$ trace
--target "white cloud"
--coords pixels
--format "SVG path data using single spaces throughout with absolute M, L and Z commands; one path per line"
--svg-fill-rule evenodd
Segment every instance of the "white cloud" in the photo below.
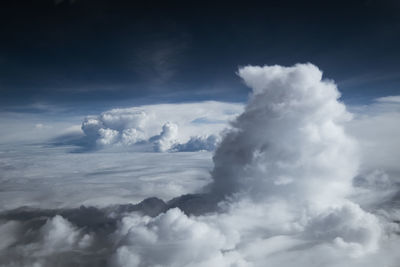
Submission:
M 87 153 L 70 153 L 71 149 L 62 147 L 31 146 L 2 146 L 0 153 L 0 184 L 2 189 L 0 193 L 0 210 L 11 209 L 26 206 L 45 208 L 79 207 L 81 205 L 91 205 L 103 207 L 114 204 L 139 202 L 145 198 L 155 196 L 167 200 L 180 195 L 197 192 L 210 181 L 209 173 L 212 168 L 211 152 L 195 153 L 151 153 L 116 151 L 99 151 Z
M 400 134 L 400 124 L 398 123 L 400 120 L 400 103 L 392 101 L 385 102 L 377 100 L 378 101 L 369 105 L 355 108 L 355 119 L 350 123 L 346 125 L 349 133 L 356 137 L 362 150 L 361 153 L 363 167 L 369 166 L 372 168 L 383 168 L 386 170 L 398 169 L 398 162 L 397 160 L 400 156 L 400 143 L 398 137 Z M 391 99 L 396 97 L 388 97 Z
M 400 143 L 399 139 L 400 133 L 400 103 L 395 101 L 399 96 L 381 97 L 369 105 L 351 107 L 355 115 L 354 120 L 346 125 L 346 129 L 350 134 L 356 138 L 359 144 L 360 156 L 360 170 L 358 176 L 355 181 L 357 192 L 357 201 L 368 207 L 375 207 L 383 202 L 391 202 L 393 197 L 400 191 L 400 167 L 398 163 L 400 156 Z
M 189 151 L 193 151 L 196 147 L 200 150 L 211 150 L 213 146 L 211 143 L 214 139 L 208 136 L 218 135 L 228 124 L 242 109 L 242 104 L 225 103 L 209 101 L 210 102 L 203 102 L 183 104 L 165 104 L 135 107 L 134 108 L 118 109 L 107 111 L 97 116 L 87 116 L 82 123 L 82 130 L 89 139 L 89 144 L 97 144 L 97 148 L 112 147 L 126 148 L 129 147 L 138 150 L 152 150 L 160 152 L 164 152 L 169 150 L 178 151 L 182 150 Z M 201 140 L 199 136 L 206 136 L 205 140 Z
M 212 173 L 214 181 L 212 192 L 218 195 L 231 196 L 228 215 L 218 220 L 226 220 L 229 226 L 241 233 L 250 233 L 245 237 L 252 238 L 262 235 L 272 236 L 287 235 L 294 238 L 293 247 L 298 243 L 311 247 L 319 246 L 329 248 L 330 253 L 318 255 L 332 262 L 330 252 L 345 257 L 363 257 L 378 250 L 382 237 L 383 229 L 378 217 L 361 209 L 359 205 L 350 200 L 354 191 L 352 183 L 359 170 L 359 152 L 356 141 L 346 134 L 345 125 L 350 122 L 352 116 L 338 100 L 340 94 L 332 81 L 322 79 L 322 72 L 312 64 L 298 64 L 292 67 L 271 66 L 257 67 L 249 66 L 240 69 L 238 74 L 253 91 L 245 110 L 232 124 L 233 129 L 227 133 L 215 153 L 214 160 L 215 167 Z M 280 266 L 288 266 L 285 264 L 276 264 Z M 254 258 L 262 255 L 257 255 L 253 253 Z M 313 265 L 307 261 L 307 266 Z
M 386 103 L 400 103 L 400 96 L 394 95 L 396 96 L 388 96 L 377 98 L 376 101 Z
M 133 214 L 134 218 L 128 217 L 123 219 L 121 228 L 116 236 L 122 240 L 114 256 L 116 266 L 223 266 L 230 266 L 224 261 L 224 256 L 221 251 L 225 249 L 231 249 L 232 245 L 228 241 L 222 233 L 203 222 L 190 218 L 185 215 L 178 209 L 172 209 L 167 212 L 153 219 L 143 217 Z
M 84 248 L 90 245 L 91 241 L 91 237 L 88 235 L 83 235 L 69 222 L 62 217 L 58 215 L 50 219 L 46 222 L 40 230 L 42 246 L 40 254 L 52 254 L 56 252 L 58 253 L 64 251 L 64 250 L 68 251 L 74 248 Z
M 117 141 L 119 133 L 117 130 L 109 129 L 110 128 L 103 129 L 105 128 L 100 128 L 98 131 L 98 136 L 99 134 L 98 140 L 97 138 L 96 143 L 104 146 L 113 144 Z
M 168 122 L 163 125 L 162 130 L 160 134 L 151 138 L 150 140 L 152 141 L 153 145 L 154 151 L 163 152 L 167 151 L 177 142 L 176 140 L 178 136 L 178 127 L 177 125 L 173 123 Z
M 71 117 L 57 116 L 53 117 L 52 115 L 39 113 L 34 113 L 0 112 L 0 123 L 2 126 L 0 129 L 0 145 L 4 145 L 13 144 L 18 145 L 36 143 L 44 143 L 60 135 L 68 135 L 73 134 L 82 136 L 83 134 L 79 126 L 81 118 L 72 116 Z
M 247 85 L 254 89 L 244 112 L 233 123 L 233 130 L 226 134 L 214 157 L 215 166 L 213 173 L 215 184 L 213 189 L 218 194 L 228 194 L 248 192 L 255 197 L 262 196 L 283 198 L 295 204 L 302 202 L 321 206 L 335 204 L 351 192 L 351 183 L 358 170 L 358 156 L 355 142 L 345 134 L 343 124 L 352 118 L 343 104 L 337 101 L 340 95 L 334 83 L 328 80 L 322 80 L 322 72 L 312 64 L 299 64 L 292 67 L 271 66 L 259 67 L 248 66 L 240 69 L 239 74 Z
M 220 141 L 220 137 L 216 135 L 211 135 L 207 136 L 194 136 L 189 139 L 186 143 L 180 144 L 176 144 L 172 147 L 172 151 L 190 152 L 195 151 L 214 151 Z

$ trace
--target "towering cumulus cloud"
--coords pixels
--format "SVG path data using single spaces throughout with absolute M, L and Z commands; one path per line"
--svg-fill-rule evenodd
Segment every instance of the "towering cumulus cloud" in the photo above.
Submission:
M 340 95 L 334 83 L 327 80 L 322 80 L 322 72 L 313 64 L 299 64 L 292 67 L 271 66 L 259 67 L 250 66 L 239 69 L 239 75 L 253 91 L 245 111 L 233 123 L 234 130 L 229 132 L 216 152 L 214 159 L 215 167 L 213 173 L 215 192 L 225 194 L 246 192 L 258 197 L 284 197 L 296 202 L 306 200 L 319 205 L 329 205 L 342 199 L 350 192 L 352 179 L 356 174 L 358 162 L 355 144 L 345 133 L 342 124 L 351 118 L 344 105 L 337 100 Z

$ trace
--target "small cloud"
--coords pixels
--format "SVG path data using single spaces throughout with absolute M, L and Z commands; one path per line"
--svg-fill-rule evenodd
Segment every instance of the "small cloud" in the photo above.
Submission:
M 394 95 L 396 96 L 389 96 L 377 98 L 376 97 L 375 101 L 383 103 L 399 103 L 400 105 L 400 96 L 398 95 Z
M 219 143 L 220 139 L 217 135 L 211 135 L 209 136 L 195 136 L 190 138 L 186 143 L 176 144 L 172 146 L 171 151 L 182 152 L 206 151 L 214 151 Z

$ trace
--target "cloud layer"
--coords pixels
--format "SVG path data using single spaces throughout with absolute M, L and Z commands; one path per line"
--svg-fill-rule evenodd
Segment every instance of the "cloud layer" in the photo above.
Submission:
M 213 157 L 214 167 L 211 173 L 211 183 L 204 187 L 205 193 L 178 197 L 166 202 L 155 199 L 137 205 L 105 206 L 101 210 L 94 208 L 25 212 L 23 208 L 5 212 L 0 217 L 0 257 L 4 266 L 54 266 L 55 262 L 60 266 L 228 266 L 305 266 L 309 267 L 318 266 L 383 266 L 396 267 L 400 259 L 397 252 L 399 243 L 400 221 L 397 167 L 390 155 L 397 155 L 385 144 L 398 143 L 395 137 L 377 141 L 377 136 L 391 136 L 386 119 L 391 122 L 398 116 L 397 97 L 381 98 L 361 113 L 353 116 L 339 100 L 340 94 L 333 81 L 323 79 L 321 70 L 311 64 L 298 64 L 291 67 L 273 66 L 249 66 L 239 69 L 238 74 L 253 91 L 245 109 L 222 135 L 222 141 L 199 132 L 199 128 L 222 129 L 214 116 L 191 113 L 189 106 L 177 106 L 178 116 L 173 121 L 167 107 L 138 108 L 108 111 L 98 116 L 88 117 L 81 126 L 97 146 L 123 146 L 123 140 L 130 140 L 134 146 L 145 145 L 156 151 L 186 151 L 199 150 L 206 144 L 220 143 Z M 141 184 L 135 180 L 145 179 L 142 184 L 154 186 L 161 183 L 160 189 L 155 194 L 173 190 L 163 184 L 167 179 L 172 184 L 181 182 L 181 177 L 169 180 L 167 176 L 177 169 L 186 169 L 190 160 L 188 156 L 196 157 L 205 153 L 122 153 L 118 152 L 116 161 L 126 160 L 126 166 L 138 165 L 131 173 L 140 172 L 146 161 L 151 172 L 144 172 L 128 182 L 127 177 L 122 178 L 125 186 L 133 183 L 138 188 Z M 388 160 L 380 160 L 367 153 L 372 147 Z M 114 176 L 121 177 L 106 159 L 98 164 L 104 168 L 108 165 Z M 382 126 L 373 137 L 367 133 L 377 125 Z M 197 191 L 209 181 L 203 180 L 195 186 L 188 181 Z M 113 152 L 98 151 L 92 155 L 114 155 Z M 138 157 L 122 158 L 126 154 Z M 164 165 L 170 168 L 156 170 Z M 204 165 L 202 171 L 212 166 Z M 183 128 L 185 139 L 180 135 Z M 152 213 L 143 212 L 150 208 Z M 227 116 L 233 113 L 221 112 Z M 84 160 L 80 154 L 79 162 Z

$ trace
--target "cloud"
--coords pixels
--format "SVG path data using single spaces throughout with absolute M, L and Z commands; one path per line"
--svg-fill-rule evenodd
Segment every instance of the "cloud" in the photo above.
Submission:
M 0 218 L 0 233 L 5 236 L 0 243 L 0 254 L 5 266 L 25 265 L 50 266 L 78 266 L 292 266 L 300 267 L 327 266 L 397 266 L 400 259 L 397 252 L 399 241 L 399 211 L 395 201 L 385 202 L 378 196 L 394 188 L 395 192 L 385 199 L 398 199 L 397 182 L 394 175 L 399 168 L 390 156 L 398 153 L 391 150 L 399 143 L 391 131 L 398 128 L 392 125 L 397 115 L 397 107 L 378 100 L 368 107 L 357 107 L 352 115 L 340 100 L 340 94 L 334 82 L 323 78 L 322 71 L 312 64 L 297 64 L 291 67 L 273 66 L 249 66 L 239 69 L 238 74 L 253 91 L 244 110 L 223 133 L 219 142 L 215 134 L 225 128 L 230 114 L 225 108 L 230 106 L 214 102 L 176 105 L 158 105 L 108 111 L 97 116 L 87 117 L 82 126 L 88 138 L 103 146 L 148 145 L 161 151 L 179 150 L 184 151 L 217 145 L 211 168 L 210 153 L 148 153 L 101 150 L 91 153 L 65 154 L 56 149 L 50 155 L 34 150 L 23 157 L 17 151 L 12 159 L 8 156 L 1 166 L 5 174 L 8 195 L 0 192 L 3 201 L 13 199 L 14 210 L 4 212 Z M 27 210 L 19 207 L 30 201 L 17 199 L 11 191 L 32 190 L 32 183 L 59 189 L 54 195 L 40 195 L 46 202 L 59 207 L 54 210 Z M 67 200 L 62 194 L 73 200 L 72 207 L 93 202 L 98 207 L 63 209 L 59 205 Z M 135 205 L 131 203 L 139 197 L 151 194 L 169 201 L 152 198 Z M 119 201 L 129 201 L 124 205 L 113 205 Z M 371 134 L 367 131 L 378 128 Z M 51 168 L 58 164 L 57 171 Z M 206 174 L 211 169 L 211 178 Z
M 70 134 L 79 135 L 81 138 L 83 134 L 79 126 L 81 118 L 75 117 L 76 116 L 66 117 L 57 115 L 54 120 L 54 115 L 35 113 L 11 112 L 0 112 L 0 122 L 3 126 L 0 130 L 0 145 L 5 145 L 14 144 L 18 145 L 22 144 L 43 143 L 47 142 L 50 140 L 59 136 Z
M 126 217 L 122 220 L 122 224 L 117 235 L 124 237 L 120 247 L 117 250 L 114 257 L 117 266 L 208 266 L 229 266 L 224 261 L 224 256 L 220 250 L 231 249 L 232 246 L 223 234 L 216 229 L 205 223 L 188 217 L 178 209 L 172 209 L 167 212 L 153 219 L 138 216 Z
M 312 64 L 300 64 L 292 67 L 271 66 L 259 67 L 250 66 L 239 69 L 239 75 L 247 85 L 254 89 L 244 112 L 232 124 L 233 130 L 227 133 L 214 155 L 213 190 L 218 194 L 228 195 L 234 193 L 249 192 L 254 196 L 263 195 L 283 198 L 295 202 L 304 200 L 317 205 L 330 205 L 350 194 L 352 178 L 356 175 L 358 167 L 358 156 L 355 142 L 345 134 L 343 124 L 352 118 L 343 104 L 337 101 L 340 95 L 334 83 L 328 80 L 322 80 L 322 72 Z
M 376 99 L 376 101 L 386 103 L 400 103 L 400 96 L 387 96 L 385 97 L 381 97 Z
M 81 205 L 87 205 L 101 207 L 114 204 L 138 202 L 145 198 L 154 196 L 166 200 L 185 194 L 199 192 L 210 180 L 209 173 L 212 168 L 211 152 L 195 153 L 157 153 L 117 151 L 102 151 L 78 153 L 70 153 L 74 148 L 62 146 L 57 147 L 37 145 L 19 146 L 11 145 L 3 146 L 0 155 L 0 182 L 2 190 L 0 194 L 0 210 L 12 209 L 24 206 L 47 208 L 79 207 Z
M 219 137 L 215 135 L 210 135 L 208 136 L 195 136 L 190 138 L 186 143 L 173 145 L 172 150 L 173 151 L 189 152 L 198 151 L 214 151 L 220 141 Z
M 379 248 L 381 229 L 375 216 L 365 212 L 358 206 L 351 203 L 329 210 L 307 222 L 305 229 L 295 224 L 273 224 L 281 221 L 279 207 L 262 213 L 259 205 L 252 202 L 234 204 L 238 206 L 223 213 L 217 213 L 200 216 L 188 216 L 178 209 L 173 208 L 152 218 L 140 212 L 146 210 L 145 201 L 135 207 L 131 205 L 111 207 L 100 210 L 82 207 L 80 209 L 48 211 L 32 211 L 32 213 L 17 210 L 6 215 L 11 220 L 5 224 L 0 224 L 0 231 L 4 229 L 7 238 L 1 240 L 2 249 L 0 251 L 4 266 L 51 266 L 57 262 L 58 266 L 69 266 L 73 264 L 81 266 L 264 266 L 267 261 L 270 266 L 355 266 L 375 266 L 379 261 L 394 267 L 399 258 L 396 252 L 398 237 L 389 235 L 382 244 L 383 248 Z M 398 231 L 398 226 L 391 229 Z
M 306 231 L 312 240 L 332 240 L 334 245 L 348 250 L 351 256 L 356 257 L 361 256 L 368 252 L 375 252 L 378 248 L 382 230 L 377 218 L 373 214 L 365 212 L 356 204 L 349 202 L 342 206 L 330 209 L 314 218 L 312 220 L 307 227 Z
M 105 148 L 129 148 L 139 150 L 162 152 L 171 151 L 177 152 L 182 151 L 194 151 L 205 150 L 210 151 L 215 148 L 218 137 L 216 137 L 227 125 L 228 121 L 232 119 L 243 107 L 239 104 L 232 104 L 216 102 L 199 102 L 201 103 L 181 104 L 155 105 L 121 109 L 115 109 L 104 112 L 97 116 L 87 116 L 82 123 L 82 129 L 88 139 L 87 146 L 98 149 Z M 218 118 L 217 122 L 214 118 Z
M 383 230 L 377 216 L 364 210 L 356 203 L 350 200 L 354 192 L 353 179 L 359 172 L 359 150 L 356 141 L 347 134 L 345 127 L 353 117 L 339 100 L 340 94 L 332 81 L 322 79 L 322 72 L 313 64 L 298 64 L 292 67 L 270 66 L 259 67 L 249 66 L 239 69 L 238 74 L 253 91 L 245 110 L 232 124 L 232 129 L 226 133 L 213 158 L 215 166 L 212 175 L 214 182 L 210 187 L 213 194 L 228 197 L 229 214 L 226 219 L 234 221 L 242 226 L 231 226 L 243 232 L 259 229 L 258 234 L 296 236 L 296 240 L 302 244 L 310 242 L 328 247 L 346 257 L 362 257 L 377 250 L 381 241 Z
M 346 124 L 346 130 L 357 139 L 359 145 L 361 166 L 358 175 L 354 181 L 358 193 L 357 200 L 365 206 L 373 208 L 385 202 L 392 202 L 392 198 L 400 191 L 400 168 L 397 160 L 400 156 L 400 144 L 398 136 L 400 135 L 400 126 L 398 122 L 400 119 L 400 103 L 396 102 L 398 96 L 380 97 L 369 105 L 351 107 L 354 114 L 354 120 L 350 123 Z
M 153 143 L 153 147 L 155 151 L 162 152 L 168 151 L 174 144 L 175 143 L 178 136 L 178 127 L 177 125 L 173 123 L 167 122 L 167 123 L 163 125 L 162 130 L 160 134 L 149 139 L 149 141 Z
M 5 244 L 3 240 L 1 245 L 5 248 L 0 252 L 1 259 L 3 266 L 50 266 L 57 263 L 62 264 L 59 266 L 67 266 L 67 264 L 73 264 L 74 260 L 67 255 L 75 252 L 73 251 L 84 250 L 93 244 L 92 236 L 78 229 L 62 217 L 58 215 L 46 220 L 42 225 L 38 228 L 34 227 L 30 228 L 12 221 L 6 224 L 1 226 L 1 228 L 8 227 L 12 223 L 18 225 L 18 229 L 13 231 L 13 235 L 20 237 L 10 244 Z M 10 250 L 10 246 L 15 248 Z
M 144 135 L 143 130 L 144 125 L 147 119 L 147 114 L 143 111 L 139 109 L 114 109 L 109 111 L 105 112 L 98 116 L 89 116 L 84 119 L 81 126 L 82 130 L 92 143 L 102 146 L 113 145 L 120 141 L 124 144 L 133 144 L 143 140 Z

